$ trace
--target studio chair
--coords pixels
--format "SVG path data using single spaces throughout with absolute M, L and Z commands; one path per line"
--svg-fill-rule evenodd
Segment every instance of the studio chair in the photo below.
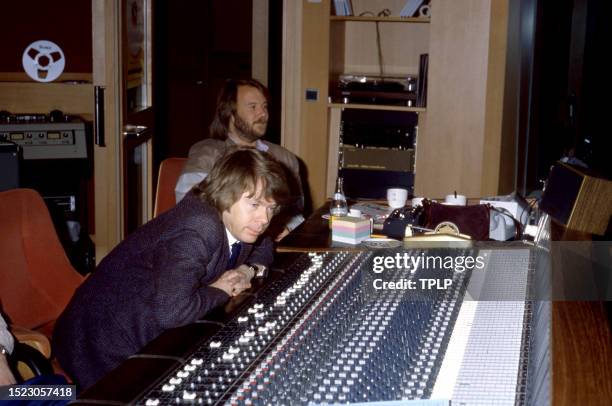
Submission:
M 61 368 L 56 362 L 52 363 L 50 359 L 50 341 L 41 333 L 14 327 L 10 330 L 16 339 L 13 350 L 8 360 L 9 365 L 18 384 L 32 385 L 51 384 L 68 384 L 67 377 Z
M 187 159 L 188 158 L 167 158 L 160 163 L 154 210 L 154 217 L 158 216 L 176 205 L 175 192 L 174 192 L 176 184 Z
M 50 345 L 48 340 L 42 334 L 30 331 L 24 333 L 24 330 L 17 330 L 13 329 L 13 333 L 17 339 L 12 354 L 12 359 L 14 366 L 12 365 L 13 372 L 18 381 L 23 381 L 28 380 L 36 376 L 48 375 L 54 375 L 54 370 L 50 358 Z M 46 352 L 41 352 L 39 345 L 46 340 Z M 25 339 L 29 341 L 21 341 Z
M 0 234 L 0 299 L 3 310 L 12 325 L 38 332 L 50 339 L 55 322 L 68 303 L 74 292 L 84 279 L 71 265 L 59 241 L 47 208 L 41 196 L 36 191 L 29 189 L 13 189 L 0 193 L 0 226 L 2 230 Z

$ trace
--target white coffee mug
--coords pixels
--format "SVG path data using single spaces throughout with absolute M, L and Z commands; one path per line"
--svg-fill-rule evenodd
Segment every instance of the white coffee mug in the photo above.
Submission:
M 405 206 L 408 195 L 408 190 L 401 188 L 388 188 L 387 191 L 387 199 L 389 207 L 394 208 L 392 209 L 400 208 Z
M 444 203 L 448 205 L 454 205 L 465 206 L 467 203 L 467 199 L 465 195 L 450 194 L 445 197 L 445 201 Z

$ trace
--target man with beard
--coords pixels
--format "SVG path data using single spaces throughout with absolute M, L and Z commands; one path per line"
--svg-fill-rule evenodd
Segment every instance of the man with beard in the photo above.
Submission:
M 176 199 L 178 203 L 192 187 L 204 179 L 218 160 L 237 146 L 246 147 L 252 147 L 262 152 L 266 152 L 289 168 L 295 179 L 289 187 L 300 195 L 297 206 L 293 210 L 278 218 L 281 223 L 271 227 L 278 241 L 305 219 L 301 214 L 303 207 L 303 202 L 299 172 L 299 167 L 297 159 L 292 153 L 280 146 L 260 139 L 266 134 L 268 119 L 268 89 L 255 79 L 239 80 L 228 79 L 219 94 L 215 116 L 210 126 L 210 137 L 198 142 L 191 147 L 187 161 L 175 188 Z

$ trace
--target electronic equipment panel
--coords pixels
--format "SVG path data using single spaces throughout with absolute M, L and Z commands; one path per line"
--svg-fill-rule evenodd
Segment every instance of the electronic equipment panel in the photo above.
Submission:
M 417 135 L 418 114 L 413 112 L 355 109 L 346 109 L 342 112 L 341 119 L 339 154 L 339 175 L 344 177 L 344 191 L 347 196 L 353 198 L 386 198 L 386 189 L 392 187 L 401 187 L 412 191 L 414 183 L 415 157 L 415 146 Z
M 23 160 L 44 159 L 87 159 L 86 134 L 85 123 L 81 121 L 73 121 L 75 122 L 52 123 L 48 122 L 44 123 L 34 123 L 0 124 L 0 140 L 10 141 L 21 146 L 23 150 Z
M 417 98 L 417 77 L 407 75 L 402 77 L 385 77 L 362 75 L 354 75 L 347 74 L 343 75 L 339 75 L 338 78 L 330 83 L 330 98 L 333 103 L 352 103 L 375 104 L 404 106 L 411 107 L 415 106 Z
M 187 359 L 156 382 L 136 400 L 136 404 L 227 404 L 231 405 L 304 404 L 328 404 L 394 400 L 440 399 L 443 404 L 504 404 L 511 405 L 534 404 L 528 391 L 535 387 L 528 372 L 531 368 L 529 355 L 536 335 L 531 326 L 533 309 L 527 300 L 514 300 L 525 296 L 528 290 L 533 258 L 530 249 L 482 251 L 444 248 L 433 250 L 404 249 L 361 252 L 315 252 L 303 255 L 278 279 L 259 292 L 255 301 L 222 327 L 212 338 L 204 340 Z M 384 270 L 397 284 L 383 285 L 385 278 L 376 269 L 376 257 L 424 258 L 431 255 L 454 259 L 480 255 L 486 257 L 486 266 L 504 269 L 496 275 L 441 265 L 404 267 L 397 262 Z M 471 300 L 475 291 L 485 289 L 492 296 L 482 301 Z M 413 289 L 408 286 L 436 280 L 429 288 Z M 494 300 L 501 294 L 507 300 Z M 512 281 L 511 288 L 506 285 L 509 277 Z

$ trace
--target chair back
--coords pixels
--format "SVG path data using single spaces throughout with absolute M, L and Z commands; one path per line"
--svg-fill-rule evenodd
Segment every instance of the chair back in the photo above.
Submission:
M 41 196 L 36 191 L 29 189 L 13 189 L 0 193 L 0 301 L 5 314 L 10 318 L 11 323 L 33 330 L 39 330 L 49 337 L 54 322 L 67 305 L 75 290 L 84 279 L 72 267 L 58 238 L 48 210 Z
M 158 216 L 176 205 L 175 190 L 176 184 L 187 159 L 188 158 L 167 158 L 161 162 L 159 169 L 157 187 L 154 210 L 154 217 Z

